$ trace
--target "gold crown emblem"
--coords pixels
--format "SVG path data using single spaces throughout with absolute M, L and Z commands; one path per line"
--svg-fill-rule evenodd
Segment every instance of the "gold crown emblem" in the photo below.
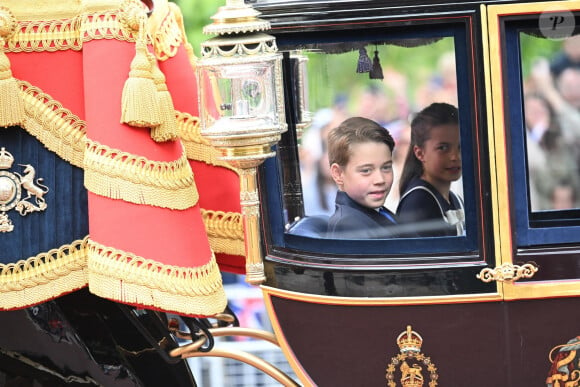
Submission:
M 11 168 L 14 161 L 14 157 L 10 153 L 6 151 L 4 147 L 3 146 L 0 150 L 0 169 L 7 169 Z
M 413 331 L 410 325 L 408 325 L 406 331 L 401 333 L 397 338 L 397 343 L 400 349 L 401 353 L 406 353 L 411 352 L 418 353 L 420 352 L 423 340 L 421 336 L 417 332 Z

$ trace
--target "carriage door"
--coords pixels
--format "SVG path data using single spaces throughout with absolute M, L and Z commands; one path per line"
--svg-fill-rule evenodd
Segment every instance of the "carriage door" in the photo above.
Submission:
M 580 13 L 580 1 L 522 3 L 487 7 L 491 90 L 488 95 L 492 109 L 493 132 L 490 136 L 490 158 L 497 183 L 494 198 L 497 265 L 495 269 L 481 273 L 482 280 L 500 281 L 506 306 L 508 354 L 512 365 L 514 383 L 525 380 L 530 365 L 545 365 L 548 386 L 580 379 L 574 371 L 578 364 L 573 347 L 580 333 L 577 323 L 580 312 L 580 175 L 579 167 L 580 143 L 580 56 L 580 35 L 577 27 Z

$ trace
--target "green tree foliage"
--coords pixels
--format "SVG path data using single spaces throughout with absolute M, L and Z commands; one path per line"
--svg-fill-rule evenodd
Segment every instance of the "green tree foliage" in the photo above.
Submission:
M 217 0 L 171 0 L 179 6 L 183 14 L 185 27 L 188 39 L 194 50 L 195 54 L 199 57 L 200 53 L 200 44 L 212 36 L 204 35 L 202 31 L 204 26 L 212 23 L 211 17 L 216 13 L 219 7 L 225 5 L 225 0 L 221 1 Z

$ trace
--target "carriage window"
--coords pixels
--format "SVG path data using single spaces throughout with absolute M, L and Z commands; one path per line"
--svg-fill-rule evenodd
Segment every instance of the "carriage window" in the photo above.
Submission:
M 580 34 L 561 40 L 553 40 L 528 34 L 521 32 L 521 41 L 524 106 L 526 150 L 528 163 L 528 186 L 530 198 L 531 214 L 548 211 L 558 211 L 579 208 L 580 191 Z
M 519 56 L 512 55 L 505 58 L 505 89 L 511 156 L 515 218 L 517 246 L 536 246 L 549 244 L 577 242 L 580 229 L 580 35 L 552 36 L 538 26 L 538 16 L 527 18 L 519 17 L 505 20 L 505 50 L 516 50 L 520 52 Z
M 357 251 L 356 244 L 343 245 L 332 241 L 365 240 L 365 251 L 387 253 L 391 250 L 400 252 L 443 251 L 472 252 L 478 249 L 478 206 L 475 191 L 474 162 L 474 133 L 478 130 L 473 120 L 473 47 L 467 39 L 465 24 L 431 26 L 427 37 L 421 29 L 414 35 L 402 30 L 387 35 L 384 30 L 366 34 L 377 38 L 373 40 L 352 40 L 358 34 L 335 33 L 323 35 L 320 41 L 302 43 L 289 56 L 296 77 L 293 91 L 297 111 L 295 124 L 297 149 L 295 175 L 288 174 L 290 157 L 284 154 L 284 143 L 280 149 L 283 215 L 286 233 L 285 245 L 305 246 L 303 242 L 294 236 L 317 238 L 327 252 L 335 248 L 338 252 Z M 361 231 L 364 222 L 359 223 L 346 212 L 344 216 L 353 221 L 353 228 L 330 234 L 330 224 L 337 204 L 352 207 L 364 205 L 364 200 L 337 198 L 338 186 L 332 176 L 328 154 L 328 133 L 346 120 L 353 117 L 362 117 L 371 120 L 389 132 L 396 144 L 391 155 L 393 179 L 375 191 L 377 197 L 390 188 L 380 202 L 394 216 L 396 225 L 377 232 Z M 412 120 L 427 107 L 432 108 L 427 115 L 436 122 L 423 125 L 426 142 L 414 151 L 410 144 Z M 428 195 L 429 206 L 406 217 L 400 208 L 401 195 L 412 189 L 423 199 Z M 411 153 L 419 164 L 430 163 L 430 171 L 420 170 L 408 176 L 406 189 L 400 190 L 400 182 L 406 158 Z M 409 194 L 409 209 L 420 208 L 420 200 Z M 277 39 L 281 49 L 297 41 L 291 38 L 288 44 L 282 37 Z M 301 190 L 292 192 L 299 178 Z M 389 239 L 389 244 L 379 243 L 381 239 Z
M 370 44 L 344 52 L 332 45 L 320 46 L 315 50 L 303 53 L 306 57 L 309 87 L 308 99 L 312 114 L 311 124 L 302 131 L 299 152 L 302 186 L 304 197 L 304 210 L 306 215 L 333 215 L 337 187 L 330 174 L 326 140 L 329 131 L 349 117 L 359 116 L 371 119 L 386 128 L 392 136 L 396 145 L 392 156 L 395 180 L 384 205 L 395 213 L 400 196 L 398 182 L 409 146 L 410 136 L 410 119 L 419 111 L 434 102 L 444 102 L 457 106 L 457 83 L 453 39 L 449 37 L 415 47 L 407 47 L 404 43 L 377 46 Z M 461 181 L 453 185 L 460 195 L 462 191 Z M 370 79 L 373 75 L 385 78 Z M 357 73 L 363 69 L 368 66 L 366 72 Z
M 353 45 L 319 44 L 315 50 L 304 53 L 309 79 L 308 101 L 312 109 L 312 121 L 300 134 L 299 157 L 305 216 L 320 220 L 333 215 L 338 205 L 340 216 L 349 217 L 346 223 L 338 218 L 338 224 L 328 236 L 338 238 L 349 238 L 421 236 L 448 236 L 463 232 L 461 160 L 447 161 L 447 168 L 456 168 L 454 176 L 444 176 L 452 185 L 450 203 L 446 203 L 447 192 L 440 193 L 434 186 L 414 179 L 407 186 L 420 186 L 421 190 L 413 194 L 409 193 L 404 206 L 398 207 L 401 197 L 411 188 L 401 189 L 400 180 L 409 149 L 411 129 L 410 123 L 419 112 L 433 103 L 445 103 L 457 108 L 457 80 L 453 37 L 446 37 L 441 39 Z M 393 227 L 379 223 L 383 219 L 357 222 L 360 211 L 350 211 L 354 207 L 365 206 L 366 198 L 341 195 L 337 198 L 337 183 L 333 180 L 328 155 L 328 133 L 349 117 L 365 117 L 377 123 L 390 133 L 396 145 L 391 155 L 393 180 L 382 186 L 368 186 L 368 190 L 388 189 L 383 203 L 400 225 Z M 416 198 L 424 198 L 425 193 L 436 200 L 425 203 L 426 209 L 422 210 Z M 449 211 L 461 214 L 447 222 L 443 219 L 451 216 Z M 371 228 L 377 226 L 378 230 L 361 229 L 364 224 Z M 440 212 L 437 218 L 432 214 L 433 210 Z M 371 181 L 362 178 L 361 183 L 365 184 Z M 459 145 L 458 130 L 455 134 Z M 438 114 L 446 115 L 444 110 Z M 331 225 L 337 224 L 331 219 Z

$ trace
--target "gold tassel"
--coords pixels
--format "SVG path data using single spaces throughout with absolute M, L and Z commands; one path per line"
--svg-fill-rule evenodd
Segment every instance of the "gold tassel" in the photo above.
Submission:
M 136 127 L 154 127 L 160 125 L 161 121 L 157 96 L 157 90 L 152 77 L 151 68 L 151 64 L 148 58 L 148 53 L 145 34 L 145 25 L 146 15 L 144 9 L 139 15 L 139 26 L 138 37 L 136 41 L 136 54 L 131 63 L 129 77 L 126 81 L 123 89 L 122 98 L 121 122 Z
M 5 43 L 16 30 L 17 23 L 15 18 L 8 8 L 0 6 L 0 127 L 6 127 L 19 125 L 23 125 L 25 120 L 25 115 L 24 104 L 20 96 L 18 81 L 12 75 L 10 62 L 3 49 Z
M 157 91 L 161 123 L 159 126 L 151 128 L 151 136 L 154 141 L 158 142 L 162 142 L 176 139 L 178 136 L 178 130 L 175 110 L 171 95 L 168 90 L 165 76 L 158 66 L 154 55 L 150 53 L 149 58 L 151 62 L 154 83 Z

